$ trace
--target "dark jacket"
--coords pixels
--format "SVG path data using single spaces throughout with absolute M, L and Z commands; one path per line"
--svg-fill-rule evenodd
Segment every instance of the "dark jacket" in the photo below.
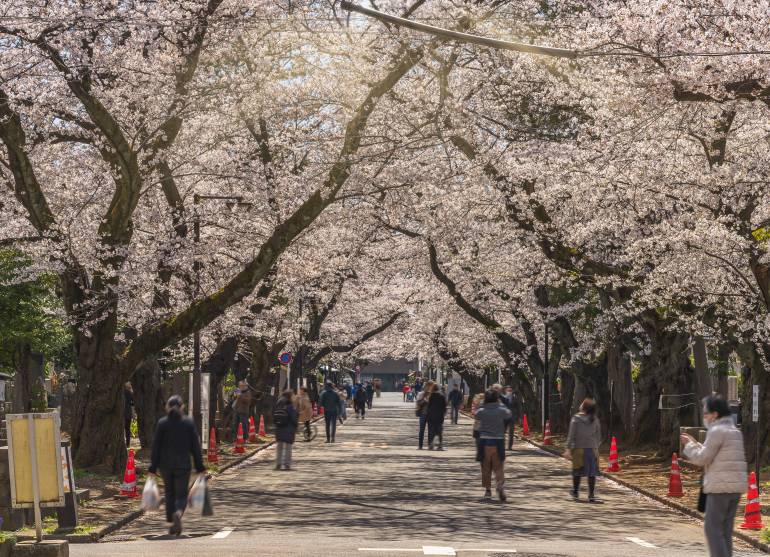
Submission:
M 514 391 L 509 399 L 507 394 L 500 399 L 511 412 L 513 422 L 518 422 L 522 415 L 522 406 L 521 402 Z
M 133 409 L 135 405 L 134 400 L 134 396 L 132 392 L 124 389 L 123 393 L 124 397 L 124 420 L 127 422 L 131 422 L 133 418 Z
M 326 386 L 320 397 L 319 403 L 323 407 L 326 414 L 339 414 L 340 398 L 333 388 Z
M 447 408 L 447 401 L 444 395 L 439 392 L 432 392 L 428 400 L 427 413 L 427 420 L 431 423 L 443 423 Z
M 276 441 L 288 443 L 294 443 L 295 439 L 295 435 L 298 427 L 299 419 L 298 412 L 292 403 L 283 399 L 276 402 L 276 408 L 284 407 L 286 409 L 289 419 L 288 423 L 275 429 L 275 435 Z
M 362 387 L 355 392 L 354 397 L 354 402 L 360 405 L 367 402 L 368 396 L 366 390 Z
M 196 471 L 201 472 L 205 471 L 202 459 L 201 446 L 194 423 L 190 418 L 177 414 L 171 414 L 160 419 L 156 427 L 151 453 L 151 464 L 148 470 L 152 473 L 157 473 L 158 468 L 165 471 L 176 470 L 191 470 L 191 456 L 194 463 Z
M 366 394 L 368 399 L 372 399 L 374 395 L 374 389 L 372 385 L 367 385 L 365 388 Z
M 463 394 L 461 390 L 457 389 L 458 390 L 452 389 L 448 395 L 449 401 L 452 405 L 452 406 L 457 407 L 461 405 L 463 400 Z

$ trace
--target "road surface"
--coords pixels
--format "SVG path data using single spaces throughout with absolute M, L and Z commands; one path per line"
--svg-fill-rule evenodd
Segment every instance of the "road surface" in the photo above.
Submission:
M 445 425 L 446 452 L 417 451 L 413 404 L 402 403 L 400 395 L 385 393 L 362 422 L 351 417 L 338 431 L 337 444 L 325 445 L 322 434 L 310 444 L 296 443 L 293 472 L 273 471 L 272 450 L 265 451 L 216 479 L 211 485 L 215 517 L 185 516 L 185 530 L 181 538 L 171 538 L 160 514 L 149 515 L 135 521 L 101 543 L 70 546 L 72 557 L 134 556 L 183 557 L 211 556 L 406 557 L 413 555 L 458 555 L 463 557 L 640 556 L 707 556 L 700 523 L 600 478 L 597 489 L 603 505 L 573 502 L 568 495 L 570 480 L 566 462 L 521 443 L 506 461 L 508 503 L 484 500 L 473 446 L 470 420 L 462 418 L 460 425 Z M 737 541 L 736 556 L 761 555 Z

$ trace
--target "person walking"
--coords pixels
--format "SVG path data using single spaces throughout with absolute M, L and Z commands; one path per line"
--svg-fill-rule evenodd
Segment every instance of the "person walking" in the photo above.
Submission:
M 406 402 L 407 398 L 407 394 L 410 392 L 411 388 L 408 383 L 404 383 L 403 388 L 402 386 L 403 397 L 403 401 Z
M 419 419 L 418 450 L 422 450 L 424 447 L 425 432 L 427 424 L 427 412 L 429 401 L 428 397 L 426 395 L 427 388 L 432 388 L 433 383 L 430 380 L 426 386 L 426 391 L 422 391 L 417 394 L 415 401 L 416 415 Z
M 450 392 L 448 396 L 451 410 L 451 424 L 457 424 L 459 420 L 459 414 L 460 410 L 463 400 L 463 394 L 461 390 L 459 384 L 455 384 L 453 388 Z
M 148 470 L 149 476 L 155 478 L 159 470 L 164 484 L 166 522 L 171 523 L 168 534 L 179 536 L 182 532 L 182 517 L 187 504 L 191 471 L 191 459 L 198 474 L 203 474 L 205 469 L 202 459 L 201 444 L 193 421 L 184 415 L 182 397 L 175 395 L 169 398 L 166 404 L 167 415 L 159 420 L 156 427 L 151 452 L 151 461 Z
M 308 394 L 306 387 L 300 387 L 296 399 L 296 407 L 298 414 L 299 423 L 303 425 L 306 439 L 309 439 L 311 434 L 310 423 L 313 417 L 313 407 Z
M 428 438 L 429 450 L 434 450 L 434 440 L 438 436 L 438 443 L 437 450 L 443 451 L 443 424 L 447 409 L 447 401 L 445 395 L 440 391 L 438 383 L 431 386 L 430 394 L 425 393 L 428 398 L 428 403 L 426 413 L 426 420 L 429 425 L 429 433 Z
M 365 389 L 367 397 L 366 402 L 368 409 L 372 409 L 374 394 L 374 388 L 371 382 L 367 382 Z
M 500 393 L 492 388 L 485 392 L 483 404 L 477 408 L 474 423 L 474 432 L 478 435 L 477 448 L 481 458 L 482 485 L 485 489 L 484 498 L 491 498 L 491 478 L 494 471 L 497 495 L 502 503 L 508 499 L 504 490 L 505 479 L 504 472 L 505 450 L 505 434 L 507 423 L 511 418 L 511 412 L 500 401 Z
M 347 394 L 346 389 L 340 387 L 337 391 L 340 398 L 339 422 L 342 425 L 347 418 Z
M 247 382 L 244 379 L 238 382 L 238 387 L 235 391 L 235 397 L 232 404 L 235 416 L 233 427 L 235 440 L 237 438 L 238 424 L 242 425 L 242 429 L 244 437 L 248 435 L 249 429 L 249 417 L 251 409 L 252 398 L 252 394 Z
M 124 427 L 126 446 L 129 449 L 131 442 L 131 427 L 134 415 L 134 410 L 135 406 L 133 389 L 131 382 L 125 382 L 123 391 L 124 405 Z
M 299 422 L 299 414 L 293 403 L 294 394 L 291 389 L 286 389 L 276 403 L 273 413 L 273 421 L 275 428 L 276 450 L 276 470 L 291 470 L 292 451 Z
M 703 419 L 707 429 L 705 441 L 702 445 L 689 435 L 681 434 L 684 455 L 694 464 L 704 468 L 703 491 L 706 497 L 706 504 L 704 520 L 704 530 L 711 557 L 732 557 L 732 538 L 735 516 L 741 495 L 746 488 L 748 481 L 743 439 L 742 433 L 733 423 L 729 406 L 725 399 L 718 395 L 705 397 L 703 404 Z
M 340 402 L 340 398 L 333 386 L 331 382 L 327 382 L 319 400 L 320 405 L 323 407 L 324 411 L 326 438 L 326 443 L 331 443 L 335 442 L 336 429 Z
M 365 415 L 367 402 L 367 393 L 363 386 L 359 384 L 354 394 L 354 409 L 356 414 L 356 418 L 365 419 Z
M 522 406 L 518 397 L 511 386 L 507 385 L 505 388 L 505 394 L 503 398 L 503 401 L 506 407 L 511 411 L 512 417 L 507 428 L 508 440 L 507 447 L 509 451 L 513 450 L 514 434 L 515 425 L 521 417 L 522 413 Z
M 588 477 L 588 501 L 592 503 L 596 502 L 595 493 L 596 476 L 598 475 L 598 450 L 602 439 L 600 422 L 596 416 L 596 402 L 590 398 L 586 398 L 582 403 L 577 414 L 571 419 L 567 441 L 567 449 L 564 454 L 565 457 L 572 460 L 573 487 L 571 493 L 574 500 L 579 500 L 579 489 L 582 477 Z

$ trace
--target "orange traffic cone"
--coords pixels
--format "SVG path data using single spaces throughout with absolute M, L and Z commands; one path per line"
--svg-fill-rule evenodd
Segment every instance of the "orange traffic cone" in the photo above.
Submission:
M 254 420 L 253 416 L 249 416 L 249 425 L 248 442 L 253 443 L 257 441 L 257 439 L 255 427 Z
M 542 441 L 543 445 L 552 445 L 551 433 L 550 428 L 550 420 L 546 420 L 545 429 L 543 436 L 543 440 Z
M 207 460 L 210 463 L 214 463 L 218 462 L 218 455 L 216 443 L 216 431 L 213 426 L 210 431 L 209 445 L 208 449 Z
M 668 497 L 683 497 L 683 494 L 681 476 L 677 453 L 673 453 L 672 457 Z
M 763 528 L 756 475 L 752 470 L 749 477 L 749 486 L 747 494 L 747 503 L 745 507 L 744 521 L 740 526 L 741 529 L 759 530 Z
M 611 442 L 609 457 L 609 464 L 607 470 L 609 472 L 617 472 L 621 471 L 618 461 L 618 454 L 616 438 L 613 435 Z
M 129 449 L 128 454 L 128 458 L 124 475 L 124 480 L 121 486 L 120 495 L 122 496 L 134 498 L 139 496 L 137 488 L 134 453 L 133 449 Z
M 244 445 L 245 443 L 243 435 L 243 426 L 241 422 L 238 425 L 236 442 L 234 449 L 234 454 L 243 454 L 245 451 Z
M 264 415 L 260 415 L 259 427 L 259 431 L 258 435 L 263 438 L 266 437 Z
M 522 435 L 523 437 L 527 437 L 531 434 L 530 433 L 527 416 L 528 415 L 524 414 L 522 422 Z

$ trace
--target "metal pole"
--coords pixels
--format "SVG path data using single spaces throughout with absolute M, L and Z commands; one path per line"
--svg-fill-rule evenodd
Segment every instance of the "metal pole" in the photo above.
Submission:
M 191 408 L 193 420 L 200 435 L 202 431 L 201 400 L 201 364 L 200 341 L 200 332 L 197 328 L 193 334 L 193 382 L 191 396 Z M 200 263 L 198 259 L 198 246 L 200 242 L 200 221 L 198 207 L 201 198 L 196 194 L 194 198 L 194 248 L 195 250 L 193 268 L 194 268 L 194 298 L 197 299 L 200 292 Z
M 550 416 L 550 394 L 549 390 L 551 386 L 550 372 L 548 368 L 549 367 L 548 360 L 548 322 L 545 325 L 545 358 L 542 360 L 545 365 L 545 373 L 543 373 L 543 427 L 542 431 L 545 432 L 545 422 Z
M 36 539 L 39 544 L 42 540 L 42 519 L 40 506 L 39 475 L 36 450 L 36 441 L 34 419 L 33 414 L 27 415 L 28 425 L 28 432 L 30 451 L 31 469 L 34 513 L 35 521 Z
M 613 410 L 614 390 L 614 386 L 615 380 L 610 381 L 610 395 L 609 418 L 609 425 L 608 436 L 611 437 L 613 429 Z

